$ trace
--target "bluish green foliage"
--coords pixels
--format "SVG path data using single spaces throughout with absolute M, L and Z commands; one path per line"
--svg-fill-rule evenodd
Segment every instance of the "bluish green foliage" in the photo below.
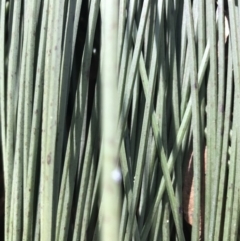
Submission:
M 78 240 L 186 240 L 238 240 L 239 235 L 240 135 L 240 71 L 239 30 L 240 8 L 236 1 L 176 0 L 101 0 L 49 0 L 41 1 L 13 0 L 0 0 L 0 103 L 1 157 L 3 164 L 5 195 L 5 241 L 53 240 L 57 241 Z M 189 154 L 193 155 L 193 178 L 188 176 Z M 193 199 L 184 191 L 188 185 L 192 193 Z M 190 221 L 191 229 L 185 228 Z

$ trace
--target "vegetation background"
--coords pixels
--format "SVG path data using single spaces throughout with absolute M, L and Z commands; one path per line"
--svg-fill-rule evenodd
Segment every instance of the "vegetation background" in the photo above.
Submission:
M 0 194 L 1 240 L 11 241 L 118 240 L 124 241 L 137 240 L 206 240 L 240 240 L 239 236 L 240 134 L 240 30 L 240 10 L 238 1 L 228 0 L 101 0 L 0 0 L 0 141 L 1 145 Z

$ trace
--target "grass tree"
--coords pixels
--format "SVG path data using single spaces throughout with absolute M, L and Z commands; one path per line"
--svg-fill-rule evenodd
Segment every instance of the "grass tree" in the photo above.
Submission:
M 239 121 L 240 73 L 239 29 L 240 9 L 236 1 L 174 0 L 37 0 L 0 0 L 0 132 L 1 156 L 4 178 L 4 241 L 118 240 L 123 241 L 137 240 L 235 240 L 239 240 L 239 183 L 240 153 L 238 149 L 240 137 Z

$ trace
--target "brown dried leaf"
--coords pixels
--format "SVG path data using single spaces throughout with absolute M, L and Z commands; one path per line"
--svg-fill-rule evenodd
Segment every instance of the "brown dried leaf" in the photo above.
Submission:
M 193 224 L 194 201 L 194 195 L 193 176 L 193 153 L 190 158 L 188 167 L 184 177 L 183 186 L 183 211 L 185 221 L 191 225 Z M 204 213 L 204 200 L 205 184 L 206 164 L 206 149 L 205 147 L 204 158 L 204 172 L 202 172 L 201 181 L 202 179 L 201 188 L 201 209 L 200 228 L 200 234 L 201 232 L 201 228 L 203 227 L 204 217 L 203 219 Z

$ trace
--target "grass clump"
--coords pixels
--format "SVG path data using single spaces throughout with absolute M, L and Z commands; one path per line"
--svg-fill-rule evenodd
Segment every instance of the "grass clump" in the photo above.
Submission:
M 239 6 L 233 1 L 196 1 L 154 0 L 86 1 L 78 0 L 12 1 L 2 0 L 0 7 L 0 106 L 1 151 L 4 177 L 4 241 L 49 240 L 168 240 L 237 240 L 239 236 L 239 150 L 239 79 L 239 51 L 237 22 L 239 18 Z

